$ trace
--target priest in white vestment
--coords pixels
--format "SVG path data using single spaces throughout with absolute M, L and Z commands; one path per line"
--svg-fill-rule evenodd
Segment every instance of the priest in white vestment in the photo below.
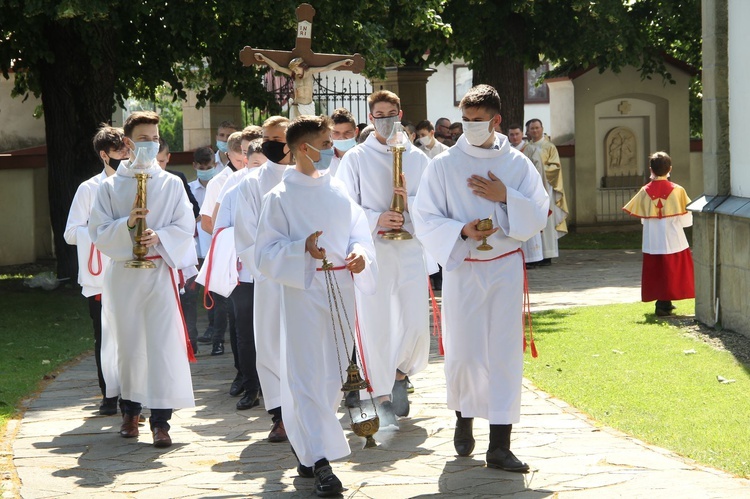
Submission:
M 495 89 L 487 85 L 479 85 L 468 92 L 461 102 L 464 133 L 454 147 L 431 162 L 424 175 L 412 209 L 417 235 L 430 253 L 444 267 L 443 308 L 445 363 L 448 408 L 457 411 L 457 423 L 454 442 L 458 455 L 471 456 L 475 442 L 472 431 L 473 417 L 488 419 L 490 426 L 490 443 L 486 458 L 488 466 L 514 471 L 527 471 L 529 466 L 516 458 L 510 450 L 511 428 L 520 418 L 524 339 L 522 320 L 525 269 L 520 249 L 521 243 L 540 231 L 546 222 L 549 200 L 537 171 L 527 158 L 511 146 L 505 136 L 494 132 L 493 128 L 500 123 L 500 100 Z M 495 228 L 489 230 L 478 230 L 477 222 L 490 217 Z M 485 251 L 477 249 L 484 236 L 492 249 Z
M 386 142 L 394 126 L 402 117 L 399 98 L 391 91 L 379 91 L 369 96 L 370 118 L 376 128 L 365 141 L 347 153 L 335 176 L 344 182 L 351 197 L 364 209 L 375 245 L 379 269 L 377 292 L 371 296 L 357 295 L 358 316 L 361 335 L 361 348 L 370 376 L 373 392 L 381 406 L 381 427 L 397 424 L 395 416 L 407 416 L 409 412 L 406 376 L 412 376 L 426 367 L 429 353 L 428 271 L 423 247 L 416 237 L 409 240 L 389 240 L 381 237 L 386 231 L 400 228 L 414 234 L 410 210 L 423 172 L 430 160 L 407 140 L 402 157 L 402 166 L 405 187 L 395 188 L 393 180 L 393 154 Z M 405 209 L 403 214 L 390 210 L 393 195 L 402 195 Z
M 333 329 L 339 317 L 354 320 L 354 286 L 366 293 L 374 292 L 377 269 L 371 235 L 364 212 L 348 195 L 343 185 L 334 177 L 324 174 L 333 156 L 330 118 L 302 116 L 291 122 L 287 131 L 287 143 L 296 161 L 296 168 L 285 170 L 282 181 L 265 196 L 258 224 L 254 258 L 260 273 L 282 285 L 281 400 L 287 435 L 299 461 L 298 471 L 301 476 L 315 476 L 315 490 L 318 495 L 338 494 L 343 490 L 340 480 L 333 474 L 329 461 L 347 456 L 351 451 L 336 414 L 342 397 L 341 390 L 349 360 L 347 348 L 351 348 L 351 337 L 345 345 L 340 331 Z M 340 316 L 331 307 L 325 272 L 337 280 Z M 322 270 L 323 257 L 334 266 L 330 271 Z M 342 325 L 349 337 L 347 324 Z
M 119 435 L 128 438 L 139 436 L 138 422 L 142 405 L 151 408 L 150 422 L 156 447 L 169 447 L 172 442 L 168 432 L 172 409 L 194 407 L 194 397 L 188 360 L 192 353 L 180 307 L 176 269 L 184 269 L 197 264 L 194 242 L 195 219 L 182 183 L 179 178 L 161 169 L 155 159 L 158 151 L 158 114 L 151 112 L 135 112 L 127 119 L 124 126 L 126 142 L 132 151 L 130 161 L 121 163 L 115 175 L 106 179 L 99 188 L 89 223 L 89 234 L 96 247 L 111 259 L 106 273 L 102 297 L 102 324 L 115 340 L 117 349 L 117 380 L 107 380 L 107 396 L 121 395 L 124 415 Z M 144 218 L 147 228 L 140 242 L 148 248 L 147 259 L 155 264 L 154 269 L 126 268 L 124 263 L 132 259 L 136 221 Z M 134 175 L 139 172 L 148 174 L 147 189 L 147 208 L 135 207 L 137 181 Z

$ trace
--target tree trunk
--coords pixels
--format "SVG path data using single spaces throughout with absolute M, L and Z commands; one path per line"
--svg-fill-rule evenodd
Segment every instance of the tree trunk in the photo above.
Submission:
M 481 59 L 473 62 L 473 85 L 486 84 L 493 86 L 498 92 L 501 102 L 502 130 L 506 134 L 508 125 L 515 124 L 523 126 L 524 121 L 524 66 L 521 60 L 499 55 L 489 46 L 485 45 Z
M 44 31 L 53 57 L 48 61 L 43 61 L 39 64 L 47 148 L 49 206 L 59 278 L 69 278 L 75 282 L 77 275 L 77 258 L 75 248 L 64 241 L 63 235 L 71 202 L 80 183 L 102 170 L 103 165 L 92 147 L 92 139 L 100 123 L 109 123 L 114 105 L 114 75 L 115 59 L 111 33 L 107 29 L 107 24 L 70 22 L 49 24 Z M 93 52 L 98 52 L 98 57 L 91 57 L 93 45 Z

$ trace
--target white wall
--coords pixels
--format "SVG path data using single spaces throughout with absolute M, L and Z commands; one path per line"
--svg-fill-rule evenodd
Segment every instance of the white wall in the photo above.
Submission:
M 452 122 L 461 121 L 461 112 L 454 103 L 454 65 L 461 65 L 466 64 L 461 60 L 456 60 L 452 64 L 435 66 L 436 71 L 427 81 L 427 107 L 428 119 L 433 122 L 442 117 L 446 117 Z M 534 118 L 540 119 L 544 125 L 545 132 L 554 137 L 554 131 L 551 127 L 550 112 L 550 107 L 548 103 L 542 104 L 525 104 L 524 109 L 524 121 Z M 463 95 L 457 95 L 456 98 L 459 102 Z
M 14 82 L 14 74 L 10 72 L 10 79 L 7 80 L 0 75 L 0 151 L 8 151 L 42 145 L 45 143 L 45 124 L 43 118 L 34 118 L 33 114 L 37 106 L 41 104 L 41 100 L 30 95 L 24 103 L 23 96 L 11 97 L 11 92 Z
M 750 131 L 750 76 L 750 59 L 747 53 L 747 45 L 748 41 L 747 26 L 750 22 L 750 3 L 746 0 L 728 0 L 728 52 L 729 122 L 729 135 L 731 166 L 731 195 L 750 198 L 750 157 L 746 153 L 747 136 Z

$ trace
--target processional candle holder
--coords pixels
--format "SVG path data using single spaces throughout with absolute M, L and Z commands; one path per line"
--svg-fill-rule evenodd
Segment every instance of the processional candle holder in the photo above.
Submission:
M 147 228 L 145 218 L 138 218 L 134 230 L 134 238 L 133 253 L 134 259 L 125 262 L 125 268 L 149 269 L 153 269 L 157 267 L 153 262 L 145 258 L 148 252 L 148 248 L 141 243 L 143 235 Z M 151 166 L 139 154 L 132 162 L 128 164 L 128 168 L 135 171 L 134 177 L 137 183 L 136 189 L 135 204 L 138 208 L 147 208 L 147 182 L 150 176 L 147 172 L 141 171 Z
M 394 187 L 403 187 L 402 174 L 402 156 L 408 142 L 408 135 L 404 130 L 400 122 L 396 122 L 390 135 L 385 141 L 393 155 L 393 183 Z M 381 234 L 384 239 L 393 240 L 407 240 L 412 239 L 412 234 L 402 228 L 392 229 Z M 401 195 L 394 193 L 389 210 L 399 213 L 403 216 L 405 209 L 405 203 L 404 199 Z
M 362 378 L 359 363 L 359 354 L 355 348 L 355 357 L 350 360 L 346 370 L 347 374 L 346 382 L 341 376 L 342 386 L 342 391 L 346 393 L 352 391 L 368 390 L 371 405 L 373 409 L 373 414 L 366 413 L 361 401 L 353 408 L 347 407 L 351 423 L 350 427 L 355 434 L 366 439 L 364 448 L 376 447 L 377 443 L 373 437 L 379 429 L 379 419 L 368 381 Z M 343 366 L 341 353 L 343 348 L 344 357 L 347 357 L 355 343 L 354 336 L 333 266 L 325 257 L 322 266 L 325 276 L 329 306 L 333 325 L 334 336 L 340 373 Z M 339 338 L 344 345 L 340 347 Z M 353 414 L 353 409 L 355 409 L 358 414 Z M 346 344 L 348 335 L 350 343 Z
M 481 231 L 490 230 L 494 227 L 491 218 L 486 218 L 479 221 L 476 226 L 477 230 Z M 488 251 L 493 249 L 493 247 L 487 243 L 487 238 L 488 237 L 484 236 L 482 242 L 476 249 L 482 251 Z

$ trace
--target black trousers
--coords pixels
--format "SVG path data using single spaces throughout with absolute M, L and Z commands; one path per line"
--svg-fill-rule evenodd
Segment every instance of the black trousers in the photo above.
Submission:
M 171 429 L 168 422 L 171 418 L 173 410 L 171 409 L 151 409 L 151 415 L 149 419 L 150 427 L 152 430 L 157 427 L 165 428 L 167 430 Z M 131 416 L 140 414 L 142 410 L 142 404 L 138 402 L 122 399 L 120 401 L 120 406 L 123 413 Z
M 93 324 L 95 345 L 95 360 L 97 369 L 98 381 L 101 392 L 103 397 L 106 397 L 106 387 L 101 365 L 102 331 L 102 326 L 101 313 L 102 309 L 100 299 L 96 299 L 99 295 L 88 297 L 89 311 Z
M 198 334 L 197 323 L 197 306 L 198 286 L 195 281 L 194 277 L 187 280 L 184 287 L 184 291 L 180 296 L 181 307 L 188 331 L 188 336 L 194 351 L 196 350 Z
M 236 320 L 236 349 L 233 344 L 233 350 L 236 354 L 238 369 L 242 376 L 246 393 L 257 393 L 261 389 L 256 364 L 256 352 L 253 321 L 254 311 L 254 283 L 240 282 L 233 292 L 230 297 L 234 306 L 234 312 Z
M 212 292 L 210 293 L 214 303 L 214 333 L 212 339 L 213 343 L 224 343 L 226 331 L 228 325 L 230 332 L 230 342 L 232 335 L 236 333 L 235 317 L 233 307 L 229 298 L 226 298 L 216 293 Z

